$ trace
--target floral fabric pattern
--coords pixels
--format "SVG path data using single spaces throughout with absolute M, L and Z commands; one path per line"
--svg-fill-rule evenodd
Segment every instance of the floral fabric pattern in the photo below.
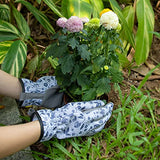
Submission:
M 39 93 L 44 94 L 46 90 L 57 85 L 57 79 L 56 81 L 55 76 L 46 76 L 42 77 L 35 82 L 31 81 L 32 80 L 21 78 L 23 79 L 21 79 L 24 85 L 24 89 L 25 91 L 23 92 L 28 93 Z M 37 105 L 40 106 L 42 102 L 42 99 L 27 99 L 29 100 L 25 100 L 22 105 L 23 106 L 33 105 Z
M 72 102 L 65 105 L 61 108 L 58 108 L 53 111 L 48 109 L 44 110 L 39 110 L 38 113 L 42 120 L 44 133 L 42 138 L 41 141 L 46 141 L 52 138 L 53 137 L 60 139 L 82 136 L 88 136 L 93 135 L 98 132 L 102 130 L 107 122 L 111 116 L 113 108 L 113 103 L 108 103 L 106 106 L 103 101 L 99 100 L 92 100 L 94 101 L 78 102 Z M 35 113 L 33 120 L 33 121 L 38 119 Z

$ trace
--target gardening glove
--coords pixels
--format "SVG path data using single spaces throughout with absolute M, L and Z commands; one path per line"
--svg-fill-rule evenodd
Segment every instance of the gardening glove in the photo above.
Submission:
M 26 106 L 33 105 L 42 106 L 48 108 L 53 108 L 58 107 L 63 105 L 63 93 L 58 91 L 60 89 L 55 78 L 55 76 L 45 76 L 43 77 L 42 77 L 35 82 L 31 81 L 32 80 L 21 78 L 23 79 L 19 79 L 22 87 L 22 93 L 21 93 L 19 101 L 21 102 L 21 106 Z
M 39 140 L 42 141 L 40 142 L 49 140 L 53 137 L 55 138 L 62 139 L 81 136 L 88 136 L 93 135 L 98 132 L 102 130 L 107 122 L 111 116 L 113 107 L 113 103 L 109 103 L 105 105 L 104 101 L 98 100 L 92 100 L 94 101 L 82 102 L 72 102 L 67 104 L 60 108 L 58 108 L 53 111 L 48 109 L 44 109 L 36 111 L 33 111 L 33 109 L 29 109 L 29 113 L 30 117 L 32 114 L 32 121 L 39 120 L 41 127 L 41 135 Z

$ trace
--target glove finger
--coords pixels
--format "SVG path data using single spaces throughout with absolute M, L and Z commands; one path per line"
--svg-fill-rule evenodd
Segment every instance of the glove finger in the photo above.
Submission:
M 99 100 L 94 100 L 90 101 L 78 102 L 71 103 L 73 107 L 74 107 L 83 112 L 84 111 L 85 111 L 96 108 L 102 106 L 106 105 L 105 104 L 103 101 Z
M 108 104 L 102 107 L 92 109 L 85 111 L 85 117 L 88 121 L 92 122 L 95 121 L 100 120 L 104 117 L 109 116 L 111 116 L 113 108 L 113 103 L 108 103 Z
M 106 123 L 109 119 L 111 116 L 111 114 L 108 115 L 97 121 L 94 121 L 92 124 L 91 122 L 89 126 L 88 124 L 88 128 L 90 128 L 87 134 L 86 133 L 87 136 L 94 135 L 96 133 L 100 132 L 104 127 Z

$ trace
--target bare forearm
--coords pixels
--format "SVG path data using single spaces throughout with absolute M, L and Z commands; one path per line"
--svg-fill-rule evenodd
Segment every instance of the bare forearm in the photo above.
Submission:
M 38 141 L 38 140 L 40 136 L 40 125 L 38 121 L 33 121 L 35 122 L 32 122 L 24 124 L 9 126 L 0 127 L 0 158 L 2 158 L 10 155 L 16 152 L 25 148 Z
M 22 89 L 20 84 L 18 78 L 14 77 L 11 75 L 1 70 L 0 71 L 0 95 L 3 95 L 18 99 L 19 99 L 20 94 Z

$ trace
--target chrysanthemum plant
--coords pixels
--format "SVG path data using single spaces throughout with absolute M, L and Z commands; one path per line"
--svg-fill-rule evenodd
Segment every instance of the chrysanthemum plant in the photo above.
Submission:
M 47 57 L 50 57 L 58 59 L 58 65 L 55 69 L 55 75 L 61 90 L 68 94 L 74 101 L 82 101 L 96 99 L 100 99 L 104 95 L 110 92 L 112 83 L 118 83 L 122 81 L 122 74 L 119 68 L 119 61 L 116 52 L 121 52 L 121 42 L 119 37 L 119 33 L 120 26 L 118 18 L 116 14 L 112 10 L 106 9 L 101 12 L 100 18 L 86 19 L 88 18 L 80 18 L 73 16 L 68 19 L 64 18 L 59 18 L 57 21 L 57 26 L 61 27 L 60 31 L 56 33 L 53 37 L 53 42 L 47 51 Z

